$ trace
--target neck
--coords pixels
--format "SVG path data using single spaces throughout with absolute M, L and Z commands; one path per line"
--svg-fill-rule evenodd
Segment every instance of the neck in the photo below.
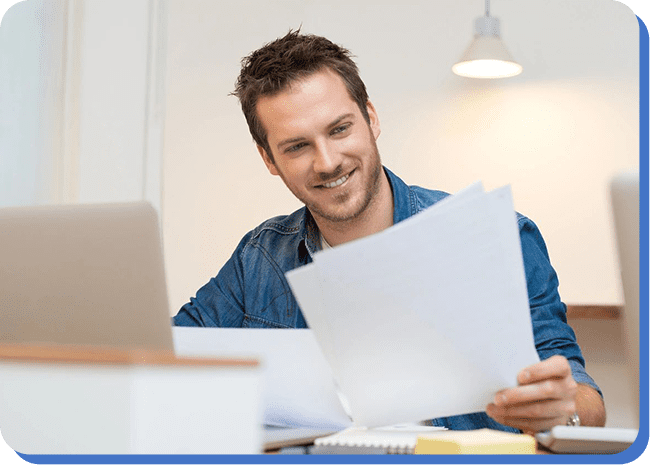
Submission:
M 388 228 L 393 225 L 393 215 L 394 205 L 392 191 L 386 175 L 382 170 L 379 192 L 373 198 L 371 202 L 363 213 L 357 217 L 346 221 L 336 222 L 329 221 L 321 217 L 313 216 L 321 233 L 330 246 L 335 246 L 347 242 L 374 234 Z

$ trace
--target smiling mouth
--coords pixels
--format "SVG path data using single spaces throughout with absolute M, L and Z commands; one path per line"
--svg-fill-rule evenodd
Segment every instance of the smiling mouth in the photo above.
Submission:
M 349 178 L 351 174 L 352 173 L 348 173 L 348 174 L 332 182 L 326 183 L 318 187 L 321 187 L 328 188 L 328 189 L 336 187 L 341 185 L 346 182 Z

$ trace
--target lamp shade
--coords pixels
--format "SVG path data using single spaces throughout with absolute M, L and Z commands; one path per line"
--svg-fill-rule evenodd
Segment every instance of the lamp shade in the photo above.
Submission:
M 514 61 L 501 40 L 499 36 L 476 36 L 459 61 L 451 68 L 456 75 L 478 78 L 495 78 L 516 76 L 522 72 L 522 67 Z
M 515 76 L 521 73 L 523 68 L 513 59 L 500 38 L 500 26 L 497 18 L 485 16 L 477 19 L 475 23 L 475 36 L 457 64 L 453 65 L 452 70 L 456 75 L 475 78 L 499 78 Z

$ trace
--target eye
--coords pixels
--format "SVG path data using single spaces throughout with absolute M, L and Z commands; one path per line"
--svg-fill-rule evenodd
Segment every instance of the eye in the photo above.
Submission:
M 286 148 L 285 152 L 290 153 L 296 152 L 298 151 L 307 145 L 308 144 L 304 142 L 300 142 L 300 143 L 290 146 Z
M 334 135 L 342 133 L 346 131 L 351 127 L 351 123 L 347 123 L 336 127 L 331 131 L 331 135 Z

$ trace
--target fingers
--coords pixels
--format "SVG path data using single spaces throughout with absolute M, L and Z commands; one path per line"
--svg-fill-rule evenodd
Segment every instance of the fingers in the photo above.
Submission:
M 565 424 L 568 419 L 576 410 L 576 405 L 574 397 L 554 399 L 538 400 L 528 402 L 514 403 L 501 403 L 498 405 L 494 403 L 489 404 L 486 409 L 486 413 L 498 422 L 521 429 L 530 430 L 535 430 L 542 425 L 546 426 L 550 425 Z
M 492 404 L 489 404 L 487 411 L 488 415 L 496 421 L 502 424 L 510 426 L 523 431 L 526 433 L 535 433 L 541 431 L 549 430 L 554 426 L 566 423 L 569 417 L 568 415 L 562 415 L 546 417 L 529 417 L 525 416 L 519 417 L 512 415 L 500 415 L 491 411 Z
M 526 432 L 534 432 L 547 430 L 556 425 L 565 424 L 570 416 L 575 412 L 575 402 L 571 399 L 564 399 L 560 400 L 555 400 L 541 401 L 530 403 L 525 403 L 514 405 L 504 405 L 498 406 L 494 404 L 489 404 L 486 409 L 486 413 L 496 421 L 503 424 L 520 429 Z
M 523 369 L 518 375 L 517 380 L 520 385 L 528 384 L 551 378 L 562 378 L 571 376 L 571 368 L 566 358 L 559 355 L 555 355 L 543 361 Z
M 493 404 L 489 404 L 487 408 L 487 413 L 494 418 L 499 418 L 506 421 L 527 419 L 537 421 L 553 420 L 558 419 L 564 421 L 569 418 L 571 414 L 575 412 L 575 403 L 570 400 L 551 400 L 549 401 L 537 402 L 504 407 Z
M 519 386 L 500 391 L 495 395 L 493 403 L 489 404 L 486 409 L 487 414 L 500 423 L 526 431 L 532 432 L 544 430 L 559 424 L 565 424 L 567 420 L 576 410 L 576 395 L 579 387 L 571 375 L 571 370 L 567 360 L 561 356 L 555 356 L 526 368 L 519 373 L 518 380 Z
M 498 406 L 512 406 L 524 403 L 530 403 L 551 400 L 574 399 L 577 393 L 578 385 L 572 377 L 568 377 L 557 379 L 548 379 L 535 383 L 522 385 L 514 388 L 507 389 L 500 391 L 495 395 L 493 403 Z

